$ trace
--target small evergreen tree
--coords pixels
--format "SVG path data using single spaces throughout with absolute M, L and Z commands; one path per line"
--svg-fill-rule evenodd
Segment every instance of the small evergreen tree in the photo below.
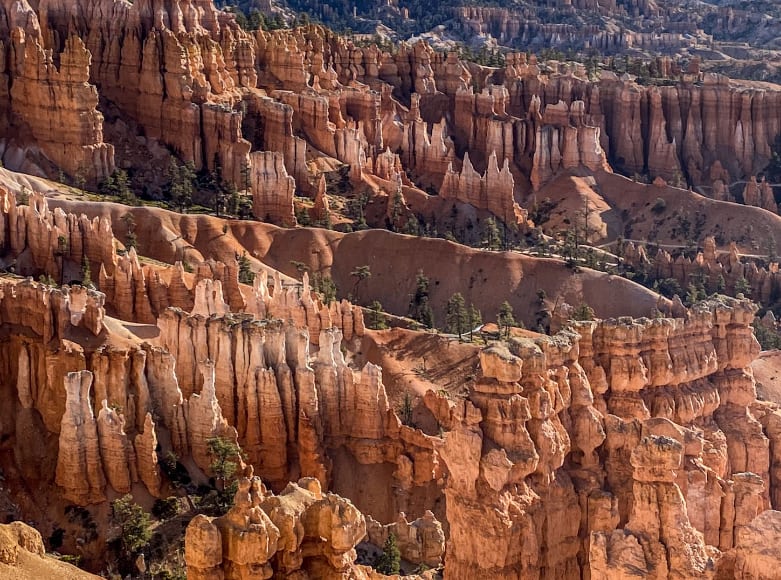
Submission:
M 383 330 L 388 328 L 388 324 L 384 312 L 382 305 L 379 301 L 375 300 L 370 305 L 368 311 L 369 311 L 369 315 L 367 319 L 368 328 L 375 330 Z
M 383 547 L 383 551 L 376 560 L 374 568 L 379 572 L 386 575 L 398 575 L 400 571 L 400 563 L 401 557 L 397 544 L 395 535 L 391 532 L 385 542 Z
M 116 187 L 116 194 L 122 202 L 134 204 L 137 204 L 137 199 L 130 186 L 130 182 L 129 177 L 126 171 L 121 169 L 117 169 L 114 174 L 114 179 Z
M 499 248 L 501 243 L 501 236 L 495 220 L 492 216 L 485 220 L 484 238 L 484 242 L 489 250 L 495 250 Z
M 497 317 L 497 323 L 501 332 L 503 331 L 505 339 L 509 339 L 510 328 L 517 325 L 514 315 L 513 308 L 506 300 L 500 307 Z
M 469 333 L 469 338 L 471 342 L 473 339 L 474 328 L 482 324 L 482 317 L 481 313 L 471 302 L 467 310 L 467 326 Z
M 242 453 L 238 445 L 230 439 L 223 437 L 212 437 L 207 440 L 207 445 L 208 453 L 212 460 L 210 467 L 213 472 L 218 483 L 224 485 L 229 480 L 233 478 L 237 471 L 239 466 L 238 460 Z
M 462 335 L 466 328 L 467 314 L 464 297 L 461 293 L 456 293 L 451 296 L 447 303 L 446 312 L 446 326 L 449 333 L 456 334 L 461 339 Z
M 132 557 L 147 545 L 152 536 L 150 516 L 139 505 L 135 503 L 131 495 L 127 494 L 111 503 L 113 520 L 120 529 L 120 534 L 119 538 L 123 553 L 128 557 Z
M 575 309 L 572 316 L 572 319 L 578 321 L 587 321 L 594 320 L 595 313 L 592 307 L 585 303 L 583 303 Z
M 350 274 L 350 275 L 356 279 L 353 288 L 353 297 L 357 302 L 358 296 L 358 292 L 360 284 L 365 280 L 371 277 L 371 271 L 369 265 L 364 265 L 356 267 Z
M 207 440 L 207 451 L 212 460 L 210 468 L 214 475 L 218 495 L 217 500 L 217 507 L 220 512 L 226 511 L 231 505 L 237 489 L 237 472 L 244 455 L 237 443 L 225 437 L 212 437 Z
M 750 297 L 752 290 L 751 285 L 745 277 L 742 276 L 736 280 L 735 285 L 735 293 L 737 294 L 741 293 L 746 297 Z
M 240 256 L 238 258 L 239 272 L 238 274 L 239 282 L 245 284 L 252 285 L 254 282 L 256 274 L 251 270 L 251 263 L 245 252 Z
M 336 301 L 338 289 L 331 277 L 316 272 L 311 278 L 312 289 L 320 295 L 324 304 L 328 305 L 333 302 Z
M 419 270 L 416 277 L 416 289 L 410 304 L 410 316 L 428 328 L 434 328 L 434 320 L 433 311 L 429 302 L 429 288 L 430 282 L 428 278 L 423 274 L 422 270 Z
M 405 392 L 398 414 L 402 423 L 407 426 L 413 426 L 413 405 L 412 398 L 409 392 Z
M 192 205 L 192 197 L 194 185 L 196 177 L 194 167 L 191 162 L 180 165 L 173 156 L 170 160 L 167 172 L 168 182 L 167 190 L 171 201 L 173 205 L 183 212 Z

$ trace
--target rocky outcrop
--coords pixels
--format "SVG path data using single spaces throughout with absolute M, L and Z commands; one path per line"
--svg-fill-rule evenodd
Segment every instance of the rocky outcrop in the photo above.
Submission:
M 186 418 L 187 428 L 186 438 L 189 443 L 188 449 L 195 463 L 205 472 L 211 472 L 212 456 L 209 449 L 209 440 L 213 438 L 221 438 L 236 443 L 237 436 L 235 430 L 230 427 L 224 417 L 215 390 L 215 365 L 210 361 L 198 361 L 198 370 L 202 376 L 202 386 L 199 393 L 194 393 L 189 397 L 184 406 L 184 414 Z M 184 435 L 179 435 L 178 439 L 183 439 Z M 241 463 L 240 457 L 237 462 Z
M 778 208 L 774 198 L 772 187 L 766 182 L 764 178 L 758 182 L 755 176 L 751 176 L 743 191 L 743 203 L 746 205 L 761 207 L 773 213 L 778 213 Z
M 652 435 L 644 438 L 631 454 L 631 464 L 633 468 L 633 501 L 630 518 L 623 530 L 615 530 L 611 533 L 599 532 L 592 534 L 589 558 L 592 577 L 606 578 L 623 578 L 630 574 L 639 574 L 645 577 L 714 578 L 716 566 L 712 555 L 708 553 L 701 534 L 690 524 L 683 495 L 675 480 L 683 459 L 683 446 L 675 439 L 662 436 Z
M 439 195 L 446 199 L 452 199 L 486 210 L 500 218 L 504 223 L 515 224 L 526 222 L 524 213 L 514 199 L 514 180 L 509 170 L 509 165 L 506 159 L 501 171 L 498 166 L 496 156 L 494 152 L 489 158 L 488 167 L 484 176 L 480 176 L 474 169 L 467 154 L 464 159 L 463 167 L 460 173 L 454 172 L 450 166 L 445 177 Z
M 54 457 L 32 444 L 17 443 L 21 458 L 52 457 L 57 465 L 52 477 L 71 503 L 90 504 L 143 483 L 154 496 L 164 492 L 165 482 L 158 466 L 158 444 L 189 463 L 197 477 L 210 474 L 209 438 L 221 437 L 238 442 L 252 467 L 277 491 L 301 475 L 315 478 L 321 487 L 350 495 L 352 503 L 370 516 L 369 540 L 379 543 L 392 531 L 408 559 L 432 565 L 444 557 L 445 576 L 482 575 L 501 578 L 536 574 L 567 578 L 582 574 L 619 576 L 632 566 L 694 577 L 740 560 L 741 539 L 757 516 L 778 503 L 779 411 L 758 403 L 749 366 L 759 350 L 750 330 L 755 308 L 746 301 L 722 299 L 679 311 L 680 318 L 624 319 L 576 323 L 552 337 L 533 335 L 484 349 L 479 356 L 479 375 L 464 398 L 429 393 L 424 399 L 425 431 L 400 423 L 377 366 L 351 367 L 342 350 L 361 344 L 345 338 L 348 329 L 360 336 L 351 304 L 325 308 L 303 288 L 284 289 L 279 275 L 271 288 L 264 274 L 258 274 L 245 309 L 262 311 L 264 320 L 229 311 L 220 277 L 228 271 L 210 264 L 194 287 L 191 313 L 169 308 L 158 319 L 160 335 L 152 344 L 91 344 L 95 337 L 70 310 L 42 310 L 36 305 L 66 294 L 31 282 L 9 280 L 1 286 L 21 299 L 0 302 L 0 312 L 11 336 L 0 348 L 0 387 L 9 394 L 8 418 L 1 410 L 3 429 L 47 430 L 60 442 Z M 359 533 L 350 526 L 332 536 L 326 525 L 341 511 L 309 488 L 256 501 L 280 535 L 272 551 L 273 530 L 260 514 L 217 524 L 201 519 L 191 530 L 197 541 L 223 547 L 193 555 L 194 568 L 210 574 L 225 565 L 311 573 L 350 569 L 354 541 L 336 543 L 341 534 Z M 297 543 L 278 548 L 288 529 L 303 518 L 326 542 L 296 534 Z M 266 548 L 246 547 L 242 538 L 257 540 Z M 473 534 L 475 520 L 482 523 L 480 539 Z M 111 339 L 112 323 L 98 335 Z M 29 416 L 34 410 L 41 418 L 38 428 Z M 59 349 L 44 349 L 42 336 Z M 25 461 L 25 472 L 41 469 Z M 55 377 L 68 375 L 63 387 Z
M 8 87 L 5 124 L 14 128 L 14 148 L 21 153 L 21 158 L 7 149 L 4 160 L 8 166 L 22 170 L 32 170 L 39 173 L 48 169 L 25 164 L 25 149 L 39 149 L 53 163 L 72 176 L 79 175 L 88 180 L 96 180 L 111 174 L 114 169 L 114 147 L 103 141 L 103 116 L 97 109 L 99 92 L 90 81 L 91 54 L 86 48 L 82 38 L 76 35 L 68 36 L 61 53 L 57 55 L 57 65 L 39 30 L 28 25 L 27 29 L 14 28 L 3 51 L 13 55 L 7 62 L 11 65 L 0 70 L 4 85 Z M 27 6 L 29 19 L 35 21 L 35 15 L 25 3 L 17 8 L 21 12 Z
M 0 320 L 4 325 L 15 326 L 30 329 L 45 344 L 52 340 L 62 340 L 84 331 L 98 337 L 103 331 L 104 310 L 102 294 L 82 287 L 64 287 L 57 289 L 27 280 L 22 281 L 0 282 Z
M 703 242 L 702 248 L 693 259 L 683 256 L 673 258 L 670 253 L 662 249 L 653 257 L 648 256 L 644 247 L 630 242 L 623 247 L 623 260 L 638 271 L 646 271 L 657 279 L 672 278 L 678 281 L 683 289 L 692 283 L 702 284 L 707 292 L 722 292 L 734 295 L 749 288 L 751 297 L 763 304 L 770 304 L 773 298 L 781 289 L 781 275 L 775 260 L 766 265 L 762 261 L 741 255 L 736 245 L 732 243 L 725 249 L 719 250 L 713 237 L 708 236 Z
M 85 215 L 66 214 L 62 209 L 50 210 L 45 196 L 37 192 L 29 193 L 29 205 L 17 205 L 17 199 L 13 192 L 0 187 L 0 259 L 5 267 L 20 275 L 29 276 L 49 275 L 56 283 L 68 283 L 75 279 L 81 282 L 81 269 L 85 259 L 89 261 L 91 271 L 98 272 L 102 264 L 109 273 L 113 272 L 116 260 L 111 222 L 105 218 L 88 219 Z
M 555 570 L 556 577 L 570 577 L 586 561 L 592 577 L 624 577 L 631 570 L 644 570 L 655 577 L 714 577 L 723 551 L 727 562 L 732 556 L 737 537 L 768 504 L 765 485 L 773 480 L 765 466 L 769 466 L 768 441 L 776 431 L 761 429 L 760 419 L 774 417 L 774 411 L 752 410 L 753 386 L 745 368 L 759 350 L 749 330 L 754 307 L 735 300 L 699 306 L 681 319 L 581 323 L 554 338 L 512 341 L 510 351 L 488 350 L 481 356 L 482 375 L 468 401 L 443 403 L 430 396 L 425 403 L 446 430 L 438 450 L 450 473 L 446 489 L 449 536 L 445 565 L 446 577 L 459 577 L 478 562 L 481 574 L 503 577 L 539 573 L 538 569 Z M 469 522 L 481 520 L 484 541 L 476 542 Z M 538 521 L 548 522 L 543 533 Z M 508 520 L 514 532 L 505 532 Z
M 293 200 L 295 192 L 295 180 L 287 174 L 284 163 L 284 158 L 281 154 L 273 152 L 257 152 L 250 155 L 251 178 L 251 185 L 253 200 L 253 215 L 260 220 L 286 226 L 294 226 L 296 222 Z
M 136 459 L 133 447 L 124 430 L 124 419 L 116 410 L 108 407 L 107 401 L 103 399 L 101 408 L 97 417 L 98 438 L 101 458 L 104 463 L 104 469 L 107 481 L 113 489 L 120 493 L 125 494 L 131 491 L 132 483 L 138 479 L 135 469 L 136 465 Z M 61 453 L 65 451 L 61 448 Z
M 763 580 L 773 578 L 777 573 L 779 562 L 778 550 L 779 532 L 781 528 L 781 512 L 768 510 L 764 512 L 738 533 L 735 554 L 735 577 L 750 580 Z
M 325 305 L 317 294 L 311 290 L 308 273 L 304 273 L 301 284 L 289 285 L 284 284 L 278 272 L 273 275 L 273 287 L 269 283 L 267 271 L 260 271 L 255 279 L 252 292 L 247 300 L 246 311 L 258 318 L 272 318 L 291 322 L 298 328 L 308 330 L 310 339 L 313 344 L 318 344 L 321 331 L 333 328 L 341 329 L 344 339 L 349 340 L 363 335 L 365 330 L 362 309 L 345 300 Z
M 385 396 L 378 370 L 370 365 L 357 376 L 346 365 L 339 349 L 342 337 L 337 329 L 322 330 L 320 338 L 320 353 L 310 368 L 308 333 L 290 323 L 284 324 L 280 321 L 262 322 L 248 318 L 187 316 L 178 311 L 168 309 L 159 320 L 161 345 L 175 357 L 178 383 L 187 401 L 185 413 L 191 452 L 197 464 L 206 470 L 209 463 L 205 440 L 210 437 L 229 434 L 229 425 L 238 432 L 238 440 L 255 469 L 274 485 L 283 485 L 299 467 L 294 463 L 298 455 L 302 471 L 311 470 L 327 479 L 329 470 L 326 459 L 311 456 L 323 450 L 306 448 L 300 430 L 312 429 L 318 446 L 327 438 L 354 438 L 359 447 L 355 452 L 363 453 L 362 439 L 373 439 L 378 442 L 398 428 Z M 195 373 L 196 366 L 207 360 L 214 363 L 202 368 L 202 377 Z
M 0 573 L 7 577 L 24 578 L 50 577 L 69 578 L 75 580 L 96 580 L 100 576 L 95 576 L 72 565 L 46 555 L 43 539 L 39 531 L 20 521 L 16 521 L 0 525 Z
M 85 371 L 78 373 L 69 373 L 65 378 L 66 398 L 66 406 L 61 425 L 56 476 L 56 483 L 64 489 L 64 497 L 78 504 L 98 503 L 105 500 L 105 487 L 106 481 L 101 458 L 99 441 L 96 423 L 90 400 L 90 390 L 92 383 L 92 374 Z M 127 469 L 127 463 L 113 466 L 119 469 Z
M 296 484 L 291 482 L 278 496 L 270 495 L 258 478 L 240 480 L 233 507 L 225 516 L 214 519 L 201 515 L 195 517 L 188 526 L 185 539 L 185 558 L 188 569 L 188 577 L 195 580 L 219 577 L 232 578 L 247 578 L 251 575 L 291 577 L 301 574 L 321 578 L 335 578 L 339 577 L 366 578 L 368 574 L 354 563 L 356 556 L 355 547 L 366 532 L 364 517 L 348 500 L 333 494 L 323 493 L 316 479 L 302 479 Z
M 381 524 L 369 516 L 366 516 L 367 535 L 368 541 L 377 546 L 384 546 L 390 534 L 395 537 L 402 559 L 417 564 L 422 564 L 430 568 L 437 568 L 442 564 L 445 548 L 445 536 L 441 524 L 430 510 L 421 517 L 409 523 L 404 514 L 400 514 L 397 521 L 386 525 Z
M 59 448 L 57 453 L 56 482 L 63 490 L 64 497 L 79 505 L 98 503 L 105 500 L 106 483 L 118 493 L 125 494 L 130 492 L 135 482 L 141 480 L 152 495 L 160 495 L 161 481 L 156 448 L 157 440 L 151 415 L 147 412 L 140 432 L 135 436 L 135 447 L 126 432 L 130 428 L 137 430 L 133 422 L 126 428 L 126 417 L 134 419 L 130 408 L 110 407 L 104 397 L 96 419 L 92 406 L 93 388 L 99 391 L 99 383 L 93 384 L 93 373 L 88 371 L 68 373 L 65 378 L 66 400 L 59 432 Z M 194 413 L 194 422 L 201 416 Z
M 137 465 L 138 479 L 143 482 L 150 494 L 155 497 L 160 497 L 162 482 L 162 476 L 159 466 L 157 450 L 158 442 L 157 436 L 155 430 L 156 426 L 152 418 L 151 413 L 147 412 L 143 426 L 143 431 L 136 436 L 134 442 L 135 457 L 137 461 Z

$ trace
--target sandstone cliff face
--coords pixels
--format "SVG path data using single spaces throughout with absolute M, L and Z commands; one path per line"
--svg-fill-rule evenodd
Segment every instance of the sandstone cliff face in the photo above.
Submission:
M 68 283 L 73 279 L 81 279 L 80 270 L 85 257 L 89 261 L 91 270 L 96 273 L 102 266 L 112 273 L 116 263 L 114 242 L 110 220 L 97 218 L 91 220 L 83 215 L 67 214 L 60 209 L 50 210 L 45 197 L 34 191 L 30 196 L 29 205 L 18 207 L 15 194 L 0 188 L 0 248 L 3 265 L 18 274 L 34 276 L 47 273 L 58 283 Z
M 114 171 L 114 150 L 112 145 L 103 142 L 103 115 L 97 111 L 98 92 L 95 86 L 89 83 L 91 56 L 80 36 L 69 36 L 64 43 L 64 49 L 57 55 L 58 65 L 54 62 L 52 52 L 38 30 L 28 25 L 27 29 L 14 28 L 1 51 L 10 55 L 0 72 L 4 86 L 11 88 L 6 94 L 7 100 L 3 107 L 4 125 L 13 127 L 17 137 L 12 146 L 22 155 L 15 155 L 8 147 L 4 160 L 12 167 L 20 169 L 32 169 L 24 164 L 25 150 L 39 148 L 52 162 L 70 175 L 82 174 L 86 179 L 100 179 Z M 16 9 L 22 12 L 27 6 L 29 21 L 35 21 L 35 16 L 25 3 Z
M 388 405 L 378 370 L 369 366 L 357 375 L 347 367 L 339 350 L 343 334 L 336 328 L 321 331 L 318 358 L 310 361 L 308 332 L 292 323 L 284 324 L 278 321 L 264 323 L 248 318 L 187 316 L 175 310 L 167 310 L 159 320 L 161 346 L 175 356 L 178 383 L 185 397 L 190 399 L 186 417 L 191 430 L 198 424 L 204 424 L 198 433 L 189 432 L 190 449 L 199 465 L 206 466 L 205 448 L 200 452 L 195 447 L 205 445 L 205 439 L 230 425 L 237 430 L 239 442 L 259 474 L 276 487 L 283 486 L 297 471 L 309 476 L 321 476 L 324 484 L 331 480 L 330 466 L 320 446 L 333 438 L 348 446 L 355 445 L 353 452 L 360 458 L 367 452 L 365 440 L 374 440 L 377 445 L 389 436 L 398 439 L 398 423 Z M 198 362 L 207 360 L 214 361 L 214 374 L 204 379 L 195 373 Z M 194 419 L 193 397 L 197 397 L 198 407 L 221 410 L 208 412 L 209 420 Z M 314 437 L 315 448 L 309 448 L 302 431 Z M 221 427 L 215 422 L 223 413 L 228 423 Z M 380 462 L 381 458 L 370 455 L 364 459 L 370 463 Z
M 253 197 L 253 214 L 260 220 L 287 226 L 295 225 L 296 221 L 293 203 L 293 197 L 295 193 L 295 180 L 289 176 L 285 168 L 283 156 L 279 153 L 267 152 L 258 152 L 250 154 L 251 178 Z
M 769 410 L 754 410 L 752 381 L 745 366 L 759 351 L 748 329 L 754 309 L 735 301 L 696 309 L 684 320 L 631 321 L 627 320 L 580 323 L 569 336 L 511 343 L 511 351 L 486 351 L 481 359 L 483 375 L 469 401 L 443 406 L 430 396 L 425 402 L 447 430 L 439 451 L 450 472 L 446 489 L 449 541 L 445 564 L 446 577 L 463 577 L 478 562 L 480 576 L 513 577 L 518 574 L 545 577 L 572 577 L 586 561 L 592 577 L 622 577 L 635 568 L 659 578 L 695 578 L 715 574 L 724 551 L 726 561 L 733 557 L 736 534 L 769 505 L 765 482 L 770 482 L 768 444 L 775 431 L 763 430 L 759 421 Z M 490 541 L 476 542 L 467 522 L 480 520 Z M 513 532 L 508 535 L 504 521 L 510 521 Z
M 374 520 L 370 516 L 366 516 L 368 540 L 376 546 L 384 546 L 389 536 L 394 534 L 402 559 L 417 564 L 421 564 L 434 569 L 441 565 L 445 549 L 445 536 L 441 524 L 431 511 L 427 511 L 423 516 L 411 522 L 407 520 L 406 516 L 402 513 L 396 522 L 384 525 Z
M 496 155 L 492 154 L 489 159 L 488 167 L 483 177 L 476 173 L 467 155 L 464 159 L 464 164 L 460 174 L 455 173 L 450 166 L 445 177 L 439 195 L 444 198 L 453 198 L 461 202 L 480 208 L 484 208 L 501 219 L 505 223 L 516 224 L 523 221 L 525 217 L 522 211 L 514 199 L 514 180 L 509 170 L 509 166 L 506 159 L 501 170 L 498 168 Z
M 66 396 L 66 407 L 61 426 L 56 483 L 65 489 L 64 497 L 80 504 L 95 503 L 105 500 L 104 489 L 106 481 L 102 466 L 98 435 L 95 419 L 90 400 L 90 389 L 92 382 L 91 372 L 69 373 L 65 380 Z M 126 458 L 121 457 L 121 463 L 112 465 L 120 470 L 127 469 Z
M 285 571 L 348 570 L 354 545 L 364 534 L 377 543 L 393 530 L 409 560 L 435 564 L 442 555 L 447 577 L 578 577 L 587 570 L 593 576 L 620 577 L 630 569 L 642 569 L 661 578 L 729 574 L 727 568 L 749 570 L 746 535 L 773 525 L 754 518 L 778 504 L 777 455 L 780 415 L 772 406 L 758 404 L 749 365 L 759 350 L 750 329 L 755 308 L 739 300 L 706 303 L 676 318 L 583 322 L 550 338 L 520 339 L 485 349 L 480 356 L 481 375 L 466 399 L 450 399 L 430 392 L 424 403 L 442 431 L 432 436 L 400 423 L 389 403 L 379 368 L 369 364 L 359 372 L 348 366 L 341 349 L 345 328 L 358 332 L 349 310 L 316 308 L 307 292 L 270 290 L 262 274 L 253 289 L 255 305 L 267 317 L 281 316 L 286 323 L 229 312 L 220 281 L 203 277 L 194 288 L 192 314 L 169 308 L 158 318 L 158 344 L 45 349 L 45 343 L 76 344 L 107 331 L 84 320 L 102 321 L 100 295 L 87 290 L 75 311 L 70 293 L 23 281 L 4 282 L 0 313 L 12 336 L 0 349 L 1 386 L 12 402 L 2 429 L 30 429 L 26 409 L 39 412 L 45 429 L 59 439 L 53 479 L 70 501 L 81 504 L 105 501 L 110 489 L 121 494 L 138 481 L 156 496 L 164 489 L 154 442 L 161 427 L 170 434 L 170 448 L 208 474 L 211 461 L 205 442 L 215 435 L 236 440 L 247 454 L 247 462 L 277 490 L 301 475 L 315 478 L 303 500 L 291 491 L 257 503 L 283 538 L 298 517 L 335 543 L 310 560 L 306 533 L 288 547 L 272 549 L 274 532 L 267 522 L 255 531 L 265 550 L 242 549 L 241 523 L 199 523 L 192 528 L 198 542 L 217 542 L 224 550 L 191 554 L 194 568 L 212 575 L 227 562 Z M 314 484 L 346 493 L 371 518 L 368 530 L 336 525 L 330 503 L 317 504 Z M 29 445 L 19 448 L 21 458 L 47 453 Z M 433 513 L 425 513 L 442 496 L 446 502 Z M 473 532 L 475 520 L 482 523 L 480 541 Z M 322 506 L 310 514 L 301 504 Z M 47 300 L 58 308 L 40 309 Z
M 251 34 L 242 31 L 230 15 L 205 2 L 194 8 L 189 2 L 117 4 L 111 1 L 66 3 L 54 0 L 14 12 L 4 7 L 10 42 L 4 49 L 11 55 L 5 86 L 10 87 L 6 126 L 22 125 L 53 163 L 69 172 L 98 178 L 114 169 L 113 147 L 102 142 L 102 116 L 96 109 L 98 91 L 144 132 L 144 138 L 164 143 L 197 168 L 221 169 L 224 180 L 246 187 L 250 172 L 257 214 L 283 224 L 294 223 L 289 204 L 293 180 L 302 194 L 316 195 L 318 170 L 306 165 L 314 157 L 348 163 L 352 182 L 370 182 L 377 157 L 390 147 L 419 182 L 506 219 L 514 217 L 512 201 L 542 187 L 560 172 L 609 170 L 608 162 L 627 174 L 646 173 L 668 179 L 679 176 L 720 196 L 725 185 L 754 176 L 764 168 L 781 127 L 781 93 L 768 88 L 732 86 L 726 77 L 704 74 L 701 85 L 683 82 L 675 86 L 645 87 L 605 71 L 599 81 L 589 81 L 582 68 L 560 65 L 543 74 L 533 58 L 510 53 L 504 70 L 495 71 L 460 62 L 453 54 L 439 54 L 422 42 L 403 46 L 393 54 L 374 47 L 358 47 L 317 26 Z M 496 197 L 474 193 L 476 180 L 468 170 L 457 180 L 449 170 L 464 165 L 491 179 L 500 173 Z M 751 203 L 771 207 L 766 188 L 756 193 L 751 185 L 744 196 Z M 271 151 L 282 154 L 287 177 L 269 157 Z M 517 31 L 502 29 L 502 35 L 515 36 Z M 11 165 L 23 163 L 8 153 Z

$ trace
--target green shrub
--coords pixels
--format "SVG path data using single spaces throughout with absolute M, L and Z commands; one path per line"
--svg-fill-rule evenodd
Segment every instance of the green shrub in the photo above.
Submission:
M 123 551 L 128 555 L 134 555 L 147 545 L 152 536 L 150 516 L 139 505 L 135 503 L 131 495 L 127 494 L 111 503 L 113 521 L 120 527 L 120 534 L 119 538 Z

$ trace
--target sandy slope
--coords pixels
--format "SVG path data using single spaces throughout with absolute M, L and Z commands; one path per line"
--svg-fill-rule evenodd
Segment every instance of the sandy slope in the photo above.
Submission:
M 117 238 L 125 240 L 125 222 L 120 218 L 129 212 L 134 218 L 141 253 L 167 263 L 182 260 L 196 262 L 206 257 L 227 261 L 245 252 L 262 264 L 294 277 L 301 276 L 293 262 L 303 262 L 311 271 L 331 274 L 343 297 L 354 291 L 355 280 L 350 274 L 357 266 L 370 265 L 372 276 L 357 289 L 358 301 L 364 304 L 379 299 L 387 311 L 406 315 L 415 287 L 416 274 L 421 270 L 430 280 L 430 295 L 436 318 L 442 320 L 447 299 L 457 291 L 481 310 L 485 319 L 493 319 L 500 304 L 507 299 L 515 309 L 516 317 L 531 325 L 535 322 L 537 290 L 543 289 L 551 301 L 563 300 L 575 305 L 587 301 L 600 317 L 649 315 L 657 303 L 657 295 L 639 285 L 622 278 L 585 269 L 577 273 L 558 260 L 536 258 L 512 252 L 489 252 L 438 239 L 419 238 L 380 230 L 371 230 L 348 234 L 313 228 L 284 229 L 253 221 L 224 220 L 204 215 L 183 215 L 155 208 L 133 208 L 111 203 L 77 202 L 57 199 L 50 204 L 90 216 L 101 215 L 112 218 Z
M 757 385 L 757 393 L 759 399 L 770 401 L 781 404 L 781 351 L 776 350 L 762 352 L 759 356 L 751 365 Z

